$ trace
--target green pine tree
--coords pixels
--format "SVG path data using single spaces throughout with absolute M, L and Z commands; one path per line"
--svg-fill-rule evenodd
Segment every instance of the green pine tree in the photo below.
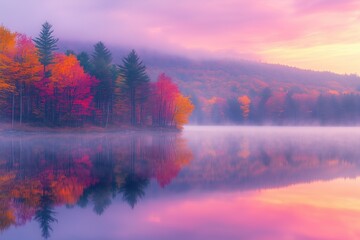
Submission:
M 47 22 L 45 22 L 42 26 L 42 30 L 37 38 L 33 39 L 38 50 L 39 60 L 40 62 L 43 66 L 44 72 L 44 76 L 48 78 L 51 74 L 50 72 L 46 71 L 46 67 L 50 64 L 52 63 L 54 56 L 54 51 L 58 50 L 57 45 L 58 39 L 53 36 L 53 34 L 52 25 Z
M 130 110 L 131 124 L 136 125 L 137 124 L 136 119 L 136 108 L 137 104 L 142 102 L 146 98 L 147 94 L 148 87 L 145 87 L 149 81 L 149 78 L 146 72 L 146 67 L 139 58 L 133 49 L 128 55 L 128 56 L 123 59 L 123 64 L 118 66 L 120 76 L 124 79 L 123 90 L 128 94 L 130 106 Z
M 79 53 L 77 56 L 77 58 L 80 63 L 80 64 L 83 68 L 86 73 L 91 73 L 92 71 L 92 66 L 90 60 L 89 54 L 88 53 L 83 51 L 84 52 Z
M 102 42 L 98 42 L 98 43 L 94 45 L 94 51 L 92 55 L 91 62 L 91 75 L 95 76 L 99 81 L 99 83 L 96 89 L 94 100 L 97 108 L 101 110 L 105 119 L 102 120 L 102 122 L 106 127 L 108 123 L 110 115 L 112 111 L 113 90 L 114 82 L 116 78 L 113 73 L 112 57 L 111 53 Z

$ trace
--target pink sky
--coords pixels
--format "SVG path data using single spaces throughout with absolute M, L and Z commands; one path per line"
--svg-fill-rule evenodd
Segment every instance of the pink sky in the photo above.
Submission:
M 158 50 L 173 53 L 178 53 L 193 57 L 241 58 L 273 63 L 278 63 L 316 70 L 327 70 L 343 73 L 360 73 L 360 0 L 314 0 L 310 1 L 296 0 L 257 0 L 253 1 L 243 0 L 138 0 L 125 1 L 113 0 L 65 0 L 59 1 L 37 0 L 2 0 L 0 4 L 0 23 L 13 30 L 26 33 L 32 36 L 36 36 L 42 23 L 47 20 L 54 25 L 55 32 L 58 37 L 65 40 L 77 40 L 93 42 L 101 40 L 110 45 L 117 45 Z

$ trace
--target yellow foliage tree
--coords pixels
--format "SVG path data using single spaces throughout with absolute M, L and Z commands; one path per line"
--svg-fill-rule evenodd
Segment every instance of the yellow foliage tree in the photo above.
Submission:
M 180 129 L 182 128 L 184 124 L 188 123 L 188 119 L 194 109 L 194 105 L 191 102 L 189 98 L 190 97 L 184 97 L 183 95 L 179 94 L 178 95 L 175 99 L 175 110 L 174 119 L 176 127 Z

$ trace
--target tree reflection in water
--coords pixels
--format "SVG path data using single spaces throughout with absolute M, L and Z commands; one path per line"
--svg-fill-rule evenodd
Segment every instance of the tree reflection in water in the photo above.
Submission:
M 50 188 L 48 188 L 43 190 L 43 194 L 40 199 L 38 208 L 37 209 L 35 213 L 35 217 L 34 219 L 38 222 L 39 222 L 42 234 L 42 236 L 46 239 L 50 237 L 50 232 L 53 230 L 51 226 L 52 223 L 57 222 L 57 220 L 55 217 L 54 205 L 55 203 L 53 197 L 53 195 Z
M 145 195 L 145 191 L 151 179 L 156 179 L 162 187 L 169 183 L 179 172 L 183 166 L 188 164 L 192 158 L 192 154 L 185 141 L 178 133 L 143 133 L 141 134 L 109 134 L 97 136 L 89 135 L 57 135 L 35 136 L 30 135 L 18 136 L 7 136 L 0 138 L 0 191 L 0 229 L 4 230 L 12 226 L 22 225 L 33 219 L 39 223 L 43 238 L 48 239 L 51 233 L 53 224 L 57 222 L 55 208 L 62 205 L 86 207 L 92 205 L 95 213 L 101 215 L 118 195 L 133 208 Z
M 360 150 L 358 146 L 360 131 L 341 129 L 330 131 L 326 128 L 318 130 L 311 128 L 294 129 L 260 128 L 243 128 L 218 131 L 214 128 L 202 130 L 185 131 L 181 134 L 174 133 L 100 134 L 67 135 L 57 134 L 41 136 L 26 135 L 20 136 L 0 136 L 0 229 L 4 230 L 12 226 L 22 225 L 33 219 L 39 223 L 44 238 L 48 238 L 56 220 L 56 208 L 60 206 L 91 208 L 97 214 L 103 214 L 117 197 L 132 208 L 144 198 L 151 181 L 156 181 L 161 188 L 167 186 L 169 191 L 164 191 L 163 194 L 178 194 L 185 191 L 239 191 L 281 187 L 299 183 L 347 177 L 356 177 L 360 175 Z

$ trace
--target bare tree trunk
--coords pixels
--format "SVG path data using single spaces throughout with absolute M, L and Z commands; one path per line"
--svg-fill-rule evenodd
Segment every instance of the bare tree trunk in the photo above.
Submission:
M 107 128 L 109 119 L 110 105 L 110 101 L 108 101 L 107 106 L 107 112 L 106 119 L 105 128 Z
M 14 126 L 14 118 L 15 104 L 15 93 L 13 93 L 12 98 L 12 129 Z
M 136 109 L 135 94 L 135 90 L 136 89 L 132 88 L 130 93 L 130 97 L 131 111 L 131 123 L 134 127 L 136 124 Z
M 27 104 L 27 110 L 26 119 L 28 120 L 30 119 L 31 111 L 32 113 L 31 102 L 31 98 L 30 100 L 31 96 L 30 98 L 31 95 L 29 87 L 28 86 L 27 93 L 27 101 L 26 106 Z
M 20 83 L 20 103 L 19 101 L 20 107 L 20 116 L 19 118 L 20 126 L 22 125 L 22 121 L 23 107 L 22 97 L 23 93 L 23 85 L 24 84 Z

